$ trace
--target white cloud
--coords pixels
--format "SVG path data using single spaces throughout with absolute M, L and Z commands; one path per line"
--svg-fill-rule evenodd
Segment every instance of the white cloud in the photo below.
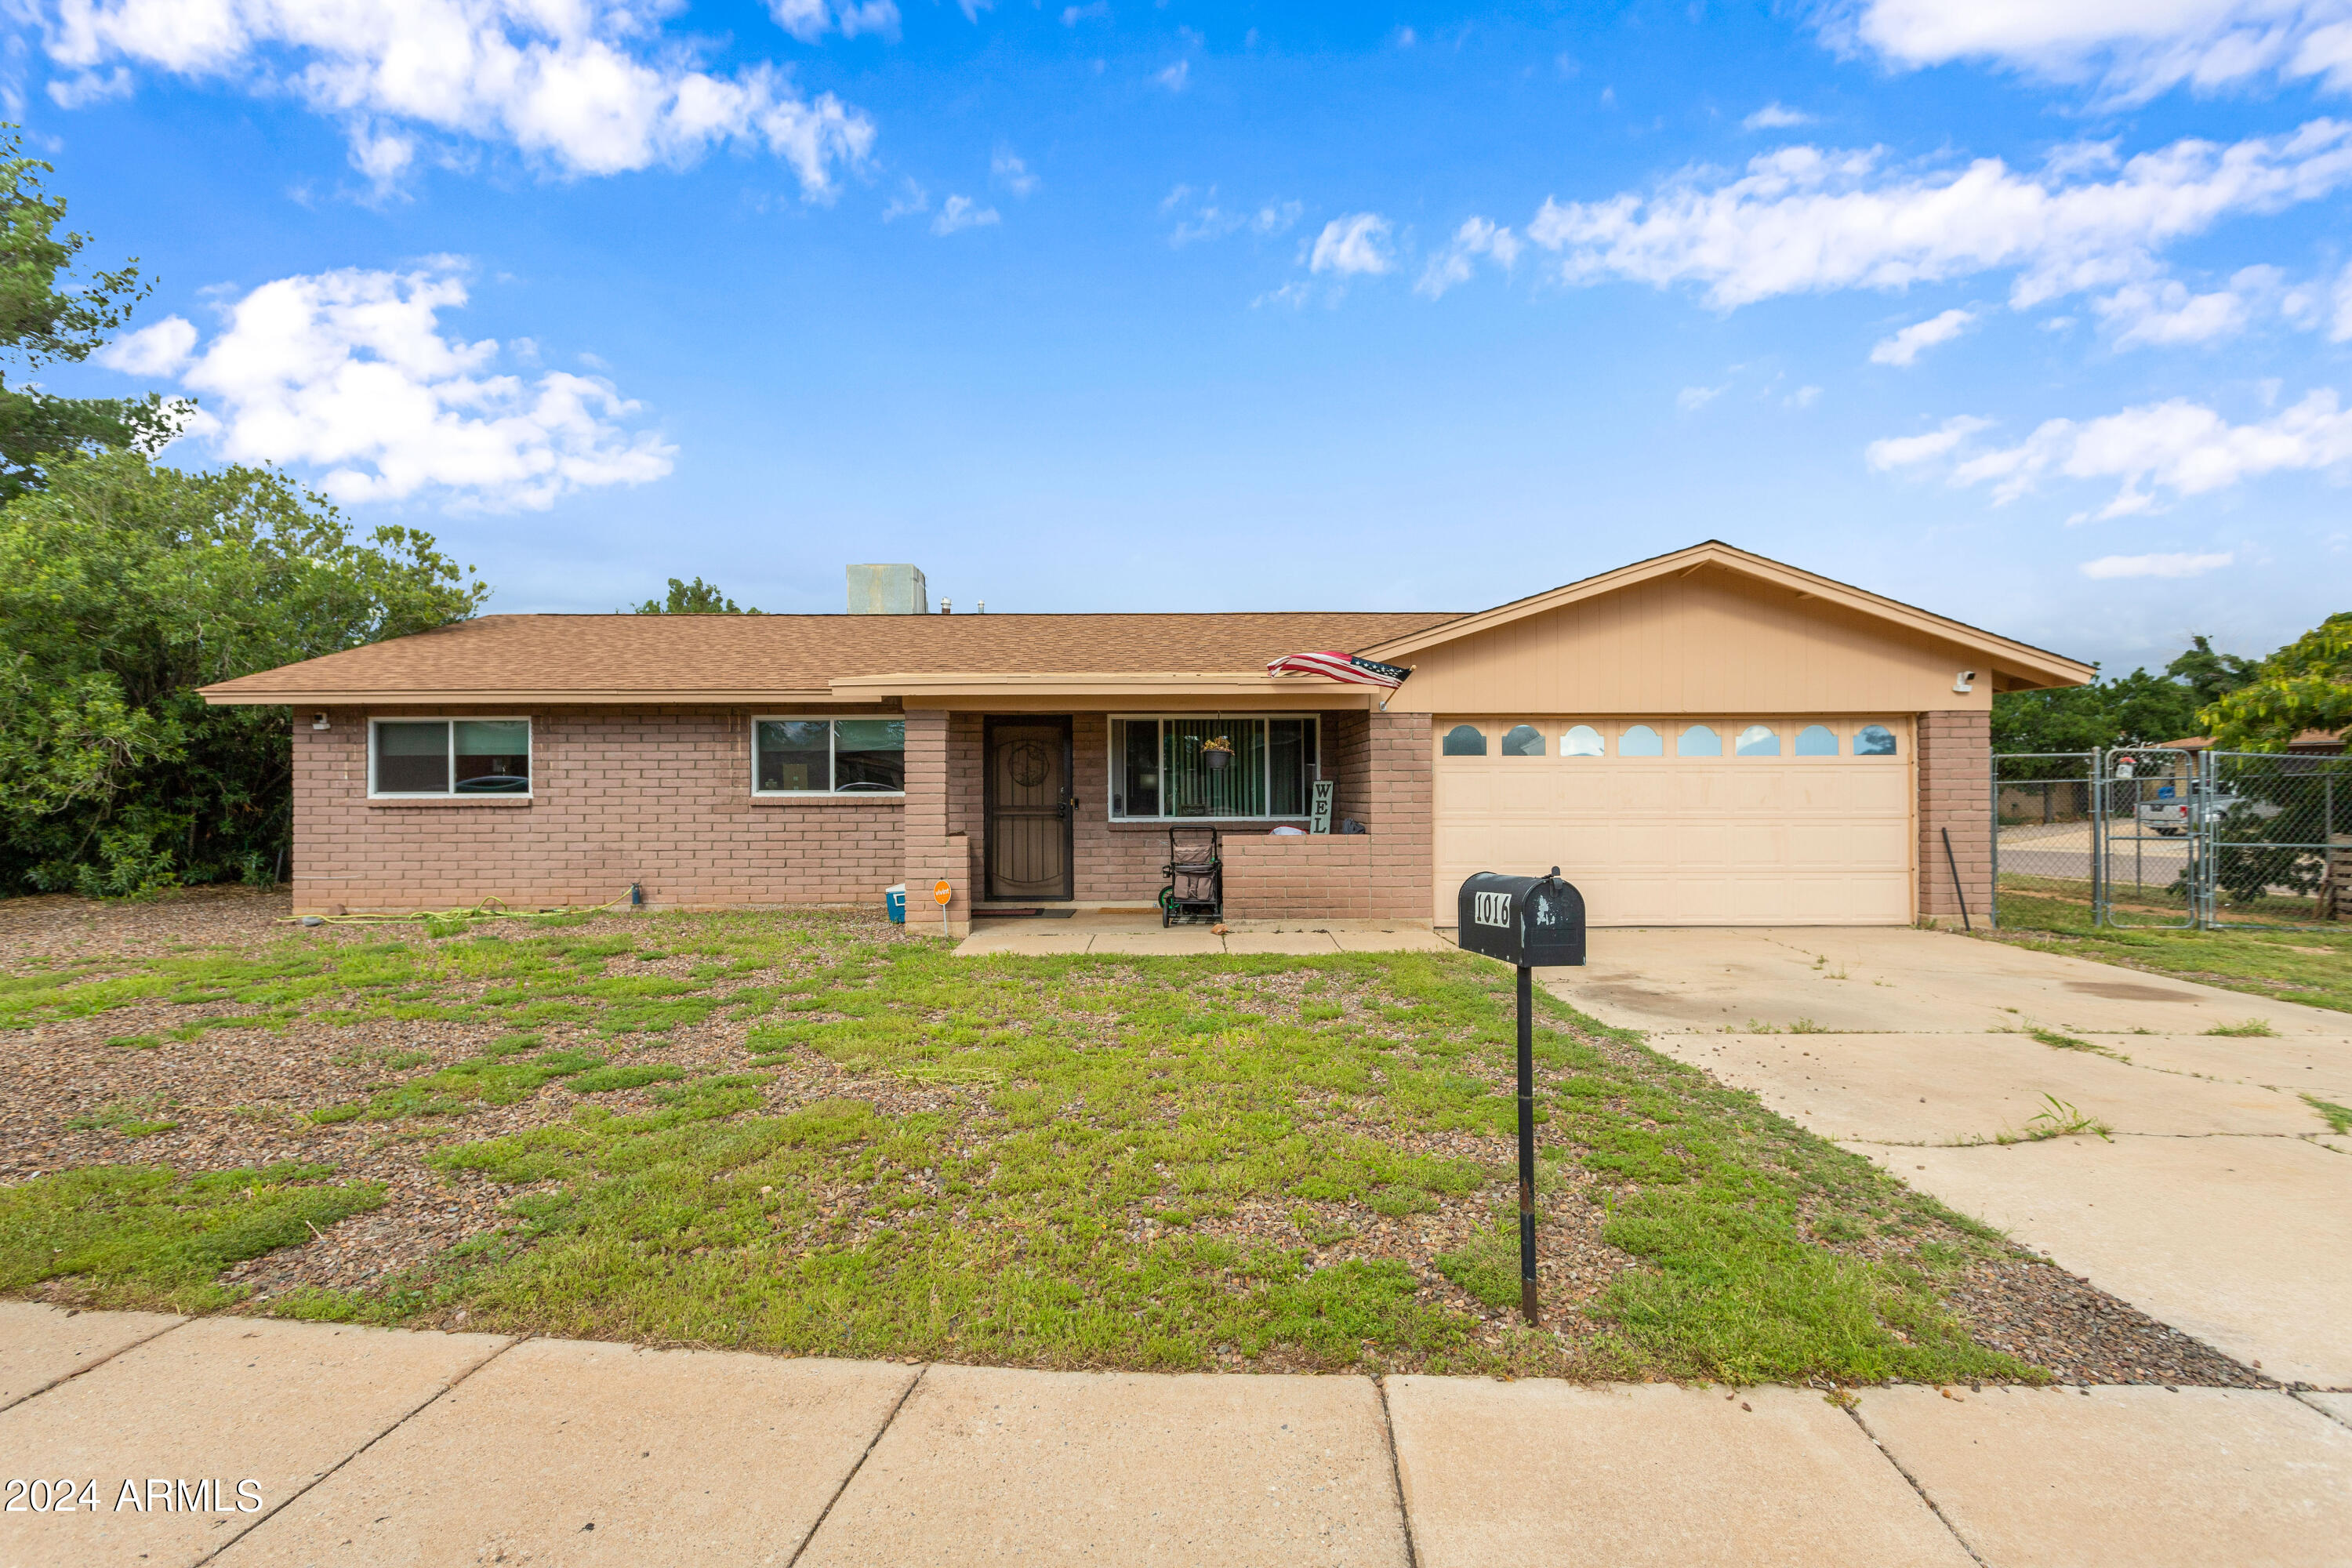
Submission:
M 1875 150 L 1835 152 L 1798 145 L 1757 157 L 1738 175 L 1692 169 L 1646 195 L 1626 193 L 1595 203 L 1546 201 L 1527 233 L 1537 243 L 1561 254 L 1560 277 L 1573 285 L 1619 279 L 1663 286 L 1702 284 L 1712 304 L 1727 309 L 1784 294 L 1848 288 L 1899 289 L 2002 268 L 2019 270 L 2011 299 L 2021 308 L 2075 289 L 2114 286 L 2153 274 L 2157 250 L 2235 215 L 2270 212 L 2329 195 L 2352 178 L 2352 123 L 2317 119 L 2288 135 L 2221 144 L 2188 139 L 2116 164 L 2112 147 L 2065 148 L 2037 174 L 2019 174 L 1999 159 L 1979 159 L 1960 170 L 1891 171 Z
M 1812 122 L 1814 116 L 1787 107 L 1776 100 L 1748 115 L 1742 121 L 1743 129 L 1751 132 L 1762 130 L 1790 128 Z
M 1810 408 L 1821 397 L 1823 389 L 1819 385 L 1808 384 L 1800 387 L 1784 399 L 1784 405 L 1800 409 Z
M 1475 258 L 1484 255 L 1508 271 L 1514 267 L 1522 250 L 1522 242 L 1508 229 L 1483 217 L 1472 216 L 1458 228 L 1447 247 L 1429 259 L 1415 290 L 1435 300 L 1450 288 L 1469 281 L 1474 274 Z
M 946 236 L 969 228 L 996 225 L 1000 222 L 1000 213 L 992 206 L 981 206 L 971 198 L 959 195 L 951 195 L 947 197 L 931 226 L 934 235 Z
M 930 204 L 928 190 L 911 177 L 907 177 L 902 182 L 899 194 L 892 198 L 886 205 L 881 216 L 884 222 L 891 222 L 902 216 L 919 215 L 929 211 Z
M 1172 93 L 1181 93 L 1188 84 L 1190 65 L 1189 60 L 1180 59 L 1156 74 L 1153 79 Z
M 1874 344 L 1869 355 L 1870 363 L 1905 367 L 1911 365 L 1924 351 L 1957 338 L 1977 317 L 1974 311 L 1955 308 L 1902 329 Z
M 198 337 L 197 329 L 184 319 L 175 315 L 147 327 L 123 335 L 102 348 L 94 356 L 100 363 L 127 374 L 144 377 L 174 375 L 187 363 Z
M 1161 201 L 1159 211 L 1163 216 L 1178 213 L 1190 204 L 1191 213 L 1179 216 L 1170 237 L 1171 246 L 1180 247 L 1195 241 L 1218 238 L 1244 229 L 1265 237 L 1286 232 L 1303 215 L 1303 205 L 1297 201 L 1267 201 L 1253 210 L 1232 210 L 1216 205 L 1217 187 L 1212 186 L 1194 203 L 1192 187 L 1180 184 Z
M 1106 0 L 1090 0 L 1089 4 L 1066 5 L 1060 15 L 1061 24 L 1066 27 L 1075 27 L 1080 21 L 1098 17 L 1108 17 L 1111 9 Z
M 2150 345 L 2168 346 L 2201 343 L 2234 334 L 2245 326 L 2249 313 L 2246 299 L 2236 291 L 2223 290 L 2194 295 L 2179 280 L 2166 279 L 2158 282 L 2128 285 L 2092 302 L 2103 322 L 2115 331 L 2117 346 Z
M 900 14 L 892 0 L 768 0 L 768 7 L 777 25 L 803 43 L 815 43 L 828 31 L 837 31 L 845 38 L 868 33 L 895 37 L 900 26 Z
M 111 73 L 103 74 L 91 70 L 49 83 L 47 90 L 50 100 L 62 109 L 74 110 L 130 97 L 135 90 L 135 81 L 127 67 L 117 66 Z
M 468 343 L 440 335 L 438 313 L 466 304 L 467 290 L 452 262 L 406 273 L 350 269 L 265 283 L 224 310 L 225 327 L 196 354 L 194 328 L 162 322 L 113 346 L 127 358 L 160 365 L 177 356 L 182 384 L 205 400 L 193 432 L 230 461 L 298 465 L 324 470 L 319 488 L 340 503 L 383 501 L 435 493 L 455 507 L 542 510 L 571 490 L 649 482 L 670 473 L 677 450 L 650 431 L 629 431 L 622 422 L 641 411 L 606 379 L 551 371 L 529 381 L 494 369 L 502 351 L 494 339 Z
M 999 149 L 992 156 L 991 169 L 992 179 L 1011 191 L 1015 196 L 1026 198 L 1039 184 L 1039 178 L 1028 170 L 1024 160 L 1005 150 Z
M 1341 276 L 1386 274 L 1394 264 L 1386 244 L 1391 226 L 1376 214 L 1361 213 L 1339 217 L 1328 223 L 1313 244 L 1309 262 L 1311 273 L 1333 272 Z
M 413 131 L 505 144 L 565 175 L 604 174 L 689 162 L 718 142 L 762 147 L 792 165 L 805 195 L 828 196 L 836 168 L 862 163 L 876 134 L 871 119 L 828 93 L 804 97 L 773 64 L 755 63 L 721 77 L 696 68 L 684 47 L 656 35 L 660 0 L 55 0 L 45 35 L 50 58 L 85 79 L 112 61 L 191 79 L 224 78 L 262 94 L 286 90 L 343 124 L 357 164 L 373 179 L 409 166 Z M 876 5 L 835 5 L 825 13 L 832 26 L 866 26 Z
M 1728 383 L 1724 385 L 1712 387 L 1686 386 L 1676 395 L 1676 408 L 1685 413 L 1696 412 L 1720 396 L 1729 389 Z
M 1882 471 L 1931 460 L 1950 453 L 1968 437 L 1992 425 L 1991 420 L 1973 416 L 1958 416 L 1947 420 L 1934 431 L 1915 437 L 1884 438 L 1869 444 L 1865 450 L 1865 461 L 1872 469 Z
M 2340 410 L 2336 392 L 2323 387 L 2264 421 L 2233 426 L 2212 408 L 2177 398 L 2083 422 L 2062 418 L 2046 421 L 2021 443 L 1963 457 L 1949 468 L 1948 481 L 1958 488 L 1990 484 L 1996 503 L 2011 502 L 2050 479 L 2116 479 L 2119 489 L 2104 507 L 2068 521 L 2098 521 L 2153 510 L 2159 489 L 2182 497 L 2209 493 L 2275 472 L 2334 470 L 2352 463 L 2352 411 Z M 1925 462 L 1954 453 L 1961 439 L 1986 424 L 1955 420 L 1933 436 L 1873 443 L 1867 454 L 1871 467 L 1881 469 Z
M 1861 0 L 1858 10 L 1832 16 L 1832 36 L 1853 38 L 1897 65 L 1916 68 L 1965 59 L 1990 60 L 2055 80 L 2093 82 L 2112 100 L 2137 101 L 2180 84 L 2205 90 L 2266 79 L 2277 80 L 2320 78 L 2335 91 L 2352 89 L 2352 8 L 2342 0 Z
M 2352 339 L 2352 264 L 2347 266 L 2332 286 L 2329 303 L 2328 337 L 2330 341 L 2339 342 Z
M 2234 552 L 2205 553 L 2179 552 L 2106 556 L 2081 563 L 2079 570 L 2084 576 L 2095 579 L 2162 578 L 2176 579 L 2192 577 L 2233 564 Z

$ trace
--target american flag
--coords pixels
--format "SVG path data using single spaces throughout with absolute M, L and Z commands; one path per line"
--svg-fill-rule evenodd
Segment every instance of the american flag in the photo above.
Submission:
M 1385 664 L 1334 651 L 1298 653 L 1278 658 L 1266 665 L 1269 674 L 1295 674 L 1320 676 L 1339 681 L 1398 689 L 1411 671 L 1404 668 Z

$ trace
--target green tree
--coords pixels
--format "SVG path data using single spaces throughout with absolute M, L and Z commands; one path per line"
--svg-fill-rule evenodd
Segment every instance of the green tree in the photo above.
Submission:
M 21 128 L 0 122 L 0 353 L 15 356 L 26 370 L 55 362 L 79 362 L 100 347 L 145 293 L 135 264 L 92 273 L 85 283 L 71 275 L 89 236 L 62 229 L 68 204 L 45 193 L 40 175 L 54 172 L 50 163 L 24 155 Z M 41 466 L 70 453 L 106 448 L 153 451 L 177 433 L 187 406 L 150 395 L 140 399 L 74 399 L 53 396 L 31 385 L 8 386 L 0 376 L 0 503 L 38 484 Z
M 2333 614 L 2318 626 L 2263 660 L 2252 679 L 2207 706 L 2199 716 L 2222 750 L 2280 752 L 2303 731 L 2352 731 L 2352 612 Z M 2347 750 L 2352 750 L 2352 733 L 2347 733 Z
M 2261 660 L 2215 652 L 2205 636 L 2193 636 L 2190 647 L 2167 665 L 2165 674 L 2185 683 L 2190 689 L 2197 708 L 2201 710 L 2256 678 Z
M 418 530 L 385 525 L 357 538 L 334 510 L 275 470 L 238 468 L 196 474 L 152 464 L 133 451 L 51 461 L 46 484 L 0 507 L 0 885 L 113 896 L 229 878 L 272 882 L 289 840 L 291 748 L 287 708 L 207 708 L 197 687 L 462 619 L 473 614 L 488 592 Z
M 698 576 L 689 584 L 673 577 L 667 580 L 668 593 L 664 600 L 649 599 L 635 606 L 633 613 L 643 615 L 720 614 L 761 615 L 759 609 L 740 607 L 715 585 L 707 584 Z

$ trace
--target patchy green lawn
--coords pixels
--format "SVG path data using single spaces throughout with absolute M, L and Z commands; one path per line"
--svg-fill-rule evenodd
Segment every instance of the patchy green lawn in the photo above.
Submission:
M 2069 954 L 2306 1005 L 2352 1011 L 2352 930 L 2240 927 L 2217 931 L 2093 926 L 2088 902 L 2015 891 L 2005 885 L 2000 901 L 2000 930 L 1977 934 L 2019 945 Z M 2126 909 L 2125 918 L 2177 919 L 2168 911 L 2152 908 L 2137 915 Z
M 489 1192 L 500 1222 L 364 1286 L 293 1283 L 247 1303 L 287 1315 L 838 1354 L 1093 1367 L 1473 1370 L 1800 1380 L 2032 1378 L 2032 1370 L 1973 1341 L 1940 1294 L 1961 1268 L 2014 1253 L 1870 1165 L 1539 992 L 1546 1325 L 1516 1326 L 1509 972 L 1460 954 L 969 960 L 852 916 L 743 914 L 610 917 L 412 933 L 327 931 L 157 956 L 77 956 L 0 979 L 0 1023 L 63 1061 L 179 1084 L 30 1130 L 71 1165 L 0 1188 L 0 1289 L 116 1305 L 218 1306 L 246 1295 L 255 1258 L 292 1243 L 329 1250 L 355 1226 L 390 1224 L 373 1171 L 408 1159 L 455 1191 Z M 261 1105 L 197 1053 L 241 1042 L 249 1060 L 343 1063 L 340 1077 Z

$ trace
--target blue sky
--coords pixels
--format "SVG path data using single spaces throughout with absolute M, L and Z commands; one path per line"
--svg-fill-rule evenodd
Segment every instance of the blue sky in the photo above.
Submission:
M 2352 326 L 2352 0 L 1864 0 L 1834 5 L 1287 5 L 819 0 L 672 6 L 572 0 L 78 0 L 20 19 L 5 84 L 102 263 L 134 253 L 157 289 L 104 362 L 45 373 L 58 390 L 190 394 L 204 412 L 173 461 L 275 460 L 331 491 L 357 517 L 426 526 L 498 586 L 493 609 L 606 609 L 697 574 L 769 610 L 837 610 L 848 561 L 917 561 L 938 595 L 1000 610 L 1479 607 L 1711 536 L 2116 667 L 2168 656 L 2191 630 L 2260 653 L 2346 605 Z

